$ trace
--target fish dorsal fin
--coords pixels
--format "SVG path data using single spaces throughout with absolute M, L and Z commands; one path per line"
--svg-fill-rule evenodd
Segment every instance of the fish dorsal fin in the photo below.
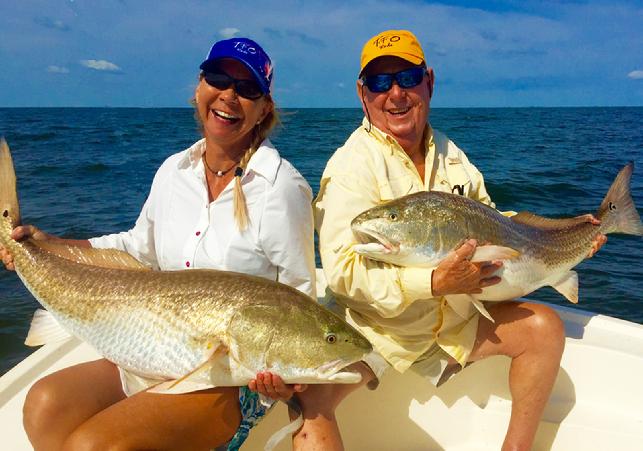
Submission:
M 116 249 L 101 249 L 76 246 L 48 241 L 30 240 L 36 247 L 60 257 L 77 263 L 111 269 L 151 269 L 146 266 L 127 253 Z
M 58 322 L 50 312 L 42 309 L 37 309 L 34 313 L 29 331 L 24 343 L 28 346 L 37 346 L 66 340 L 72 337 Z
M 582 216 L 570 218 L 549 218 L 537 215 L 527 211 L 517 213 L 517 214 L 509 218 L 514 222 L 546 230 L 553 230 L 570 228 L 579 224 L 587 223 L 588 222 L 586 218 Z
M 193 370 L 178 379 L 165 381 L 149 389 L 149 393 L 170 394 L 179 394 L 203 390 L 215 387 L 208 376 L 202 379 L 203 373 L 209 373 L 212 366 L 213 360 L 228 353 L 228 348 L 220 343 L 215 344 L 209 344 L 205 361 Z
M 578 274 L 574 271 L 567 271 L 556 283 L 552 283 L 552 287 L 565 297 L 568 300 L 573 303 L 578 303 Z

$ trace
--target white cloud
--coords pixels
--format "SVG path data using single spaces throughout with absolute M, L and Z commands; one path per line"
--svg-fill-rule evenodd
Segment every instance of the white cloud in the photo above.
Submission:
M 100 71 L 119 72 L 121 71 L 121 68 L 115 64 L 105 60 L 97 60 L 91 59 L 89 60 L 81 60 L 80 64 L 91 69 Z
M 68 68 L 54 65 L 51 65 L 47 67 L 47 72 L 54 73 L 65 74 L 69 73 L 69 69 Z
M 643 79 L 643 70 L 635 70 L 628 73 L 628 77 L 632 79 Z
M 219 34 L 225 39 L 229 39 L 235 37 L 236 34 L 240 32 L 240 30 L 236 28 L 230 27 L 226 27 L 228 28 L 223 28 L 219 30 Z

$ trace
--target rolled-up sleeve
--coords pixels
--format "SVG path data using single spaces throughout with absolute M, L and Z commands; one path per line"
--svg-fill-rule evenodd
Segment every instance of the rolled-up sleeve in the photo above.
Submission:
M 319 247 L 322 264 L 328 285 L 334 293 L 348 297 L 349 303 L 367 304 L 382 317 L 389 318 L 397 316 L 405 310 L 409 304 L 418 299 L 432 297 L 430 285 L 432 269 L 422 268 L 403 268 L 364 257 L 354 252 L 354 245 L 358 243 L 351 229 L 351 221 L 356 215 L 382 202 L 378 190 L 378 183 L 369 167 L 368 161 L 352 161 L 348 162 L 335 161 L 328 166 L 322 178 L 320 189 L 314 205 L 315 221 L 319 236 Z M 350 158 L 360 159 L 359 155 Z
M 278 268 L 278 281 L 293 287 L 315 299 L 316 295 L 314 250 L 314 229 L 312 209 L 312 191 L 305 179 L 289 166 L 280 168 L 280 173 L 271 192 L 267 196 L 265 208 L 261 221 L 259 234 L 262 247 L 264 252 L 272 264 Z
M 159 269 L 155 245 L 155 226 L 154 219 L 158 201 L 162 198 L 158 192 L 158 186 L 164 182 L 162 181 L 166 178 L 162 167 L 155 175 L 148 197 L 145 202 L 133 228 L 128 231 L 96 237 L 89 239 L 90 244 L 96 248 L 112 248 L 127 252 L 139 261 L 155 269 Z
M 128 231 L 106 235 L 89 239 L 91 246 L 97 248 L 112 248 L 127 252 L 139 261 L 158 270 L 158 266 L 154 244 L 154 224 L 152 219 L 148 213 L 150 199 L 148 198 L 133 228 Z

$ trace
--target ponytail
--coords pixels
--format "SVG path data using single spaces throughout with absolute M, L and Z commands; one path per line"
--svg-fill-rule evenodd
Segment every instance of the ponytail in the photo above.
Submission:
M 248 227 L 249 219 L 245 196 L 241 184 L 241 180 L 244 173 L 250 160 L 261 144 L 269 135 L 272 130 L 279 122 L 279 117 L 277 112 L 274 107 L 273 100 L 269 97 L 266 99 L 273 104 L 273 108 L 266 116 L 263 120 L 256 125 L 252 132 L 253 136 L 250 146 L 241 159 L 238 166 L 235 171 L 235 179 L 233 191 L 233 201 L 234 219 L 240 231 L 244 231 Z

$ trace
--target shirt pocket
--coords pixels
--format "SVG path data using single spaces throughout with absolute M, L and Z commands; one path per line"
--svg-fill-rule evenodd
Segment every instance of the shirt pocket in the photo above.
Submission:
M 404 175 L 398 177 L 385 179 L 380 181 L 379 184 L 380 199 L 383 201 L 387 201 L 395 199 L 417 191 L 414 186 L 412 177 Z

